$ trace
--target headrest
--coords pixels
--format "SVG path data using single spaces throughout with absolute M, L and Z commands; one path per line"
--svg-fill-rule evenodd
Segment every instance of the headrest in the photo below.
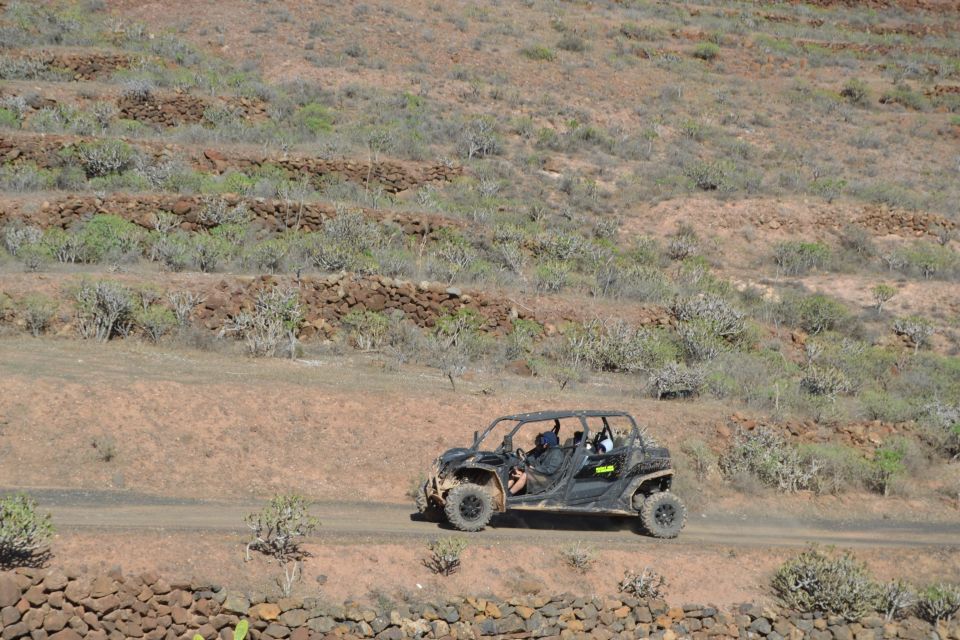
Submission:
M 540 446 L 547 447 L 555 447 L 559 445 L 559 439 L 556 433 L 552 431 L 547 431 L 540 434 L 537 439 Z

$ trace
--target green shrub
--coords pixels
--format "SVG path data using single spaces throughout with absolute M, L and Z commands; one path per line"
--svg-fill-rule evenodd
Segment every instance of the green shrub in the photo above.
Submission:
M 689 367 L 683 364 L 673 362 L 669 362 L 659 368 L 650 372 L 648 383 L 654 397 L 658 399 L 664 399 L 685 398 L 697 396 L 704 385 L 705 375 L 701 369 Z
M 281 494 L 273 497 L 268 505 L 258 512 L 249 514 L 245 520 L 254 537 L 246 546 L 246 556 L 248 560 L 251 550 L 258 551 L 272 558 L 282 564 L 292 560 L 303 559 L 305 552 L 302 547 L 303 539 L 312 533 L 320 524 L 319 520 L 308 513 L 310 503 L 304 496 L 296 494 Z
M 625 570 L 623 579 L 618 586 L 619 591 L 641 600 L 658 599 L 663 597 L 667 582 L 663 576 L 648 566 L 639 572 Z
M 909 401 L 899 396 L 886 391 L 867 390 L 858 396 L 863 406 L 865 417 L 871 420 L 880 420 L 886 422 L 900 423 L 913 419 L 917 411 L 917 407 Z
M 904 336 L 908 338 L 913 346 L 915 353 L 928 342 L 929 338 L 935 333 L 935 328 L 931 322 L 922 316 L 914 315 L 903 318 L 898 318 L 894 321 L 893 326 L 894 332 L 898 335 Z
M 220 335 L 235 333 L 244 340 L 250 354 L 254 356 L 281 355 L 286 347 L 286 354 L 293 358 L 296 354 L 296 337 L 304 317 L 304 312 L 296 289 L 276 286 L 270 289 L 261 289 L 257 293 L 252 310 L 243 310 L 225 324 L 221 330 Z
M 693 57 L 708 61 L 712 61 L 718 57 L 720 53 L 720 49 L 718 45 L 712 42 L 705 42 L 698 44 L 692 53 Z
M 314 135 L 318 135 L 322 133 L 329 133 L 333 128 L 333 117 L 326 106 L 316 103 L 308 103 L 299 109 L 294 116 L 294 120 Z
M 774 250 L 774 259 L 780 271 L 788 275 L 803 275 L 813 268 L 823 268 L 828 262 L 830 258 L 830 249 L 825 245 L 819 242 L 788 241 L 777 244 Z
M 810 488 L 818 494 L 838 495 L 848 490 L 862 488 L 868 480 L 871 473 L 870 464 L 858 450 L 848 446 L 837 444 L 812 444 L 800 446 L 799 451 L 802 459 L 817 465 L 817 471 L 811 480 Z
M 27 244 L 21 247 L 16 255 L 23 264 L 25 271 L 30 272 L 35 272 L 39 271 L 52 260 L 52 254 L 49 247 L 45 244 L 41 242 L 37 242 Z
M 501 147 L 501 142 L 496 130 L 496 123 L 491 117 L 479 117 L 471 120 L 462 130 L 459 145 L 461 155 L 467 159 L 480 158 L 500 153 Z
M 881 586 L 880 603 L 879 611 L 884 612 L 886 621 L 890 621 L 901 618 L 915 606 L 917 595 L 913 586 L 898 578 Z
M 579 540 L 562 548 L 560 552 L 561 558 L 565 564 L 581 573 L 586 573 L 594 563 L 596 559 L 596 554 L 593 548 L 586 545 Z
M 44 231 L 42 241 L 48 248 L 52 257 L 61 263 L 75 263 L 81 259 L 83 253 L 83 249 L 81 240 L 76 234 L 68 232 L 58 227 L 50 227 Z
M 718 459 L 716 455 L 705 442 L 699 439 L 694 439 L 686 442 L 682 445 L 681 449 L 691 461 L 697 480 L 701 482 L 705 481 L 711 472 L 717 465 Z
M 736 166 L 731 160 L 722 159 L 709 161 L 699 159 L 684 165 L 683 174 L 692 181 L 693 186 L 704 191 L 720 191 L 725 192 L 735 190 L 736 184 L 733 177 L 736 171 Z
M 146 337 L 155 344 L 174 327 L 177 325 L 177 320 L 172 311 L 166 307 L 158 304 L 152 304 L 148 308 L 138 310 L 134 315 L 136 324 L 140 327 Z
M 424 561 L 424 565 L 436 574 L 448 576 L 454 573 L 460 568 L 462 552 L 466 549 L 467 542 L 465 538 L 457 536 L 449 536 L 432 541 L 427 545 L 431 555 Z
M 680 344 L 688 359 L 696 361 L 707 361 L 712 360 L 725 351 L 730 350 L 730 344 L 717 334 L 714 325 L 707 320 L 698 318 L 692 320 L 679 322 L 676 328 Z
M 867 85 L 861 80 L 853 78 L 846 82 L 839 94 L 852 104 L 862 107 L 868 106 L 870 101 L 870 94 Z
M 552 61 L 555 57 L 555 53 L 548 47 L 541 45 L 529 45 L 522 48 L 520 51 L 523 56 L 531 60 L 540 61 Z
M 561 291 L 569 284 L 570 274 L 572 270 L 570 263 L 560 260 L 546 260 L 538 265 L 534 275 L 535 284 L 538 290 L 547 293 L 556 293 Z
M 745 314 L 736 308 L 721 296 L 709 293 L 683 298 L 677 298 L 672 305 L 672 310 L 676 318 L 682 322 L 689 322 L 698 321 L 706 324 L 711 334 L 719 338 L 732 342 L 738 342 L 746 333 Z
M 839 395 L 844 395 L 852 393 L 854 389 L 854 385 L 843 371 L 837 367 L 809 365 L 800 380 L 801 389 L 812 395 L 822 396 L 832 401 Z
M 887 443 L 875 451 L 870 470 L 869 484 L 871 488 L 881 493 L 885 496 L 889 495 L 891 485 L 896 478 L 906 470 L 904 462 L 906 451 L 902 443 Z
M 898 290 L 893 286 L 882 283 L 875 285 L 871 290 L 871 293 L 878 313 L 881 313 L 883 305 L 897 294 Z
M 49 326 L 51 320 L 56 311 L 56 305 L 54 301 L 48 297 L 41 294 L 34 293 L 25 297 L 22 304 L 23 310 L 23 318 L 29 332 L 35 337 L 39 337 Z
M 76 236 L 81 248 L 82 261 L 91 263 L 102 262 L 115 262 L 141 251 L 140 244 L 145 236 L 144 230 L 137 225 L 118 216 L 110 214 L 97 214 L 82 226 Z
M 77 144 L 75 150 L 76 155 L 88 178 L 104 177 L 113 174 L 119 174 L 133 167 L 136 159 L 135 150 L 123 140 L 107 139 L 90 142 L 82 142 Z
M 950 621 L 960 610 L 960 586 L 941 583 L 927 587 L 919 592 L 916 607 L 918 616 L 931 623 L 935 624 L 943 620 Z
M 14 494 L 0 499 L 0 569 L 7 569 L 19 566 L 30 566 L 42 562 L 45 555 L 44 551 L 54 532 L 50 519 L 50 514 L 38 514 L 36 501 L 23 494 Z
M 203 273 L 213 272 L 224 258 L 228 256 L 231 250 L 231 245 L 223 237 L 209 233 L 196 233 L 191 238 L 191 256 L 194 266 Z
M 823 294 L 812 294 L 810 295 L 798 295 L 784 296 L 779 306 L 779 312 L 783 320 L 788 324 L 799 327 L 812 334 L 817 334 L 838 328 L 849 318 L 849 312 L 844 304 Z
M 261 241 L 248 250 L 245 260 L 257 270 L 272 273 L 280 273 L 285 270 L 291 247 L 287 238 L 277 237 Z
M 960 403 L 949 403 L 938 399 L 927 404 L 923 409 L 923 421 L 928 430 L 927 438 L 935 450 L 951 459 L 960 459 Z
M 544 327 L 534 320 L 514 319 L 512 322 L 512 331 L 507 335 L 506 342 L 505 354 L 508 359 L 513 360 L 526 357 L 532 348 L 536 339 L 543 335 Z
M 20 192 L 43 190 L 54 188 L 56 184 L 56 176 L 53 171 L 40 168 L 33 162 L 25 162 L 16 165 L 6 164 L 0 167 L 0 188 L 11 191 Z
M 386 315 L 378 312 L 354 310 L 341 318 L 341 323 L 350 330 L 351 337 L 359 350 L 366 351 L 379 350 L 383 344 L 389 330 L 389 321 Z
M 735 436 L 729 448 L 720 458 L 720 469 L 727 478 L 733 479 L 740 475 L 748 475 L 756 478 L 765 485 L 790 493 L 812 488 L 821 465 L 816 459 L 803 456 L 796 447 L 786 442 L 780 435 L 766 428 L 759 427 L 752 431 L 739 431 Z
M 659 29 L 655 27 L 647 25 L 641 25 L 631 22 L 625 22 L 620 25 L 618 30 L 620 34 L 627 38 L 635 40 L 648 40 L 652 41 L 659 40 L 665 37 L 665 33 Z
M 13 256 L 17 256 L 22 247 L 40 242 L 43 234 L 40 228 L 32 225 L 25 225 L 18 221 L 14 221 L 3 227 L 3 240 L 4 248 Z
M 20 117 L 18 113 L 10 108 L 0 107 L 0 127 L 16 128 L 20 128 Z
M 901 247 L 883 258 L 892 268 L 896 268 L 906 273 L 918 273 L 927 279 L 937 276 L 946 276 L 956 271 L 960 265 L 960 258 L 950 247 L 941 245 L 933 242 L 917 241 L 906 247 Z
M 566 32 L 561 37 L 557 43 L 557 48 L 566 51 L 580 53 L 584 52 L 589 48 L 584 38 L 577 34 L 572 32 Z
M 127 336 L 132 325 L 133 302 L 130 291 L 125 287 L 116 283 L 107 281 L 92 282 L 86 281 L 79 285 L 75 292 L 78 319 L 77 326 L 80 335 L 85 339 L 94 339 L 104 343 L 115 336 Z
M 923 111 L 928 107 L 928 101 L 924 95 L 913 90 L 909 86 L 902 84 L 897 84 L 891 89 L 884 92 L 880 98 L 880 103 L 887 104 L 895 103 L 914 110 Z
M 775 574 L 771 586 L 786 606 L 804 613 L 825 612 L 842 617 L 849 621 L 858 620 L 868 613 L 876 610 L 880 603 L 880 588 L 871 577 L 865 565 L 852 557 L 848 552 L 836 553 L 824 552 L 816 547 L 812 547 L 782 565 Z

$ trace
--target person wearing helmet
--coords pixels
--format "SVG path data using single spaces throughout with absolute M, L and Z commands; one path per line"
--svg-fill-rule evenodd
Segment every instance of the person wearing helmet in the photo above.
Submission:
M 511 472 L 508 487 L 511 495 L 517 495 L 526 489 L 528 493 L 538 493 L 549 487 L 552 482 L 552 476 L 557 473 L 564 461 L 563 451 L 559 447 L 559 439 L 556 433 L 552 431 L 545 431 L 537 436 L 534 450 L 527 456 L 523 466 L 514 468 Z
M 597 443 L 597 453 L 606 453 L 610 451 L 614 448 L 614 443 L 610 437 L 605 437 Z

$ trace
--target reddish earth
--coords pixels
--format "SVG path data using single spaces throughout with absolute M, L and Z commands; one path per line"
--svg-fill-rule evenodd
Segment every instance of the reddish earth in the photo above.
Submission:
M 709 402 L 667 403 L 643 399 L 622 386 L 626 379 L 602 379 L 561 394 L 537 379 L 509 378 L 509 383 L 486 377 L 463 383 L 455 394 L 436 373 L 411 367 L 402 377 L 381 371 L 364 358 L 326 357 L 311 361 L 253 360 L 215 353 L 156 349 L 129 342 L 101 345 L 55 340 L 0 339 L 0 486 L 130 489 L 152 495 L 220 500 L 260 498 L 293 489 L 318 499 L 409 504 L 407 489 L 438 451 L 465 441 L 469 433 L 497 415 L 552 406 L 615 406 L 632 411 L 675 451 L 692 436 L 719 443 L 718 419 L 726 410 Z M 339 537 L 337 521 L 327 523 L 333 537 L 323 544 L 311 544 L 303 590 L 317 590 L 316 575 L 329 577 L 319 591 L 332 598 L 416 589 L 508 593 L 537 584 L 539 589 L 610 592 L 626 567 L 653 566 L 670 578 L 670 597 L 723 604 L 762 595 L 770 571 L 790 552 L 770 542 L 663 545 L 625 531 L 610 537 L 601 530 L 543 531 L 541 544 L 508 533 L 507 539 L 472 537 L 462 572 L 450 580 L 434 579 L 420 563 L 429 537 L 448 533 L 431 525 L 411 530 L 417 544 L 390 541 L 394 534 Z M 238 514 L 233 533 L 218 530 L 130 532 L 63 527 L 53 547 L 59 563 L 111 566 L 120 560 L 128 572 L 152 567 L 165 573 L 215 576 L 222 582 L 269 590 L 277 569 L 262 562 L 242 563 L 243 524 Z M 956 522 L 956 505 L 932 492 L 883 499 L 854 494 L 836 498 L 739 494 L 710 481 L 701 487 L 687 474 L 677 488 L 692 506 L 691 536 L 701 527 L 701 513 L 743 514 L 746 522 L 762 513 L 805 517 L 884 518 Z M 959 575 L 960 558 L 953 549 L 902 550 L 893 555 L 866 547 L 861 552 L 878 574 Z M 558 550 L 580 538 L 599 549 L 597 566 L 582 577 L 563 565 Z M 109 463 L 99 459 L 93 439 L 111 437 L 118 453 Z

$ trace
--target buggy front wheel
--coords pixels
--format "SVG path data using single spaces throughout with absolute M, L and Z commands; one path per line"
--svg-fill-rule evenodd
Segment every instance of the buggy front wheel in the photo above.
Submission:
M 449 491 L 446 497 L 444 511 L 449 522 L 457 529 L 470 532 L 482 530 L 489 523 L 494 511 L 493 499 L 489 492 L 479 485 L 472 483 L 464 483 L 456 486 Z

